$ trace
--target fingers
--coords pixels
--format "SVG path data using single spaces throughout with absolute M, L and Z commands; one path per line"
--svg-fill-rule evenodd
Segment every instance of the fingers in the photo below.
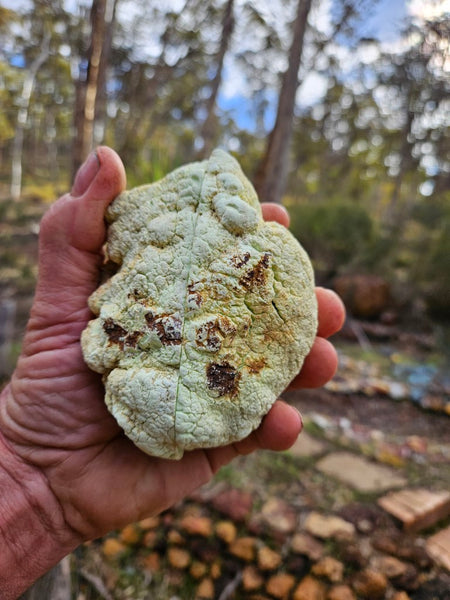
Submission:
M 272 203 L 262 203 L 261 205 L 264 221 L 275 221 L 288 228 L 290 222 L 290 218 L 288 213 L 286 209 L 282 206 L 278 204 Z
M 268 413 L 263 419 L 258 429 L 245 439 L 235 444 L 234 445 L 240 454 L 247 454 L 259 448 L 280 451 L 290 448 L 297 438 L 302 428 L 302 420 L 299 412 L 293 407 L 287 404 L 282 400 L 277 400 Z
M 326 383 L 335 375 L 338 364 L 338 359 L 336 351 L 333 345 L 327 340 L 321 337 L 317 337 L 308 356 L 306 357 L 300 372 L 290 384 L 290 388 L 296 389 L 301 388 L 315 388 L 323 386 Z
M 268 413 L 263 419 L 260 426 L 246 438 L 233 444 L 219 448 L 210 449 L 205 451 L 209 461 L 212 471 L 215 472 L 222 466 L 229 463 L 232 459 L 239 455 L 246 455 L 258 449 L 264 449 L 276 451 L 286 450 L 291 447 L 296 440 L 302 429 L 302 420 L 298 411 L 293 407 L 281 400 L 277 400 Z
M 59 199 L 46 214 L 41 224 L 40 239 L 43 250 L 50 246 L 53 251 L 59 250 L 66 252 L 70 246 L 78 250 L 93 252 L 99 251 L 103 243 L 105 235 L 104 214 L 106 207 L 125 187 L 125 173 L 123 165 L 117 154 L 112 150 L 106 147 L 99 147 L 96 152 L 90 155 L 77 174 L 71 193 Z
M 106 208 L 117 195 L 124 190 L 126 183 L 125 171 L 119 156 L 112 150 L 106 147 L 99 147 L 94 155 L 99 163 L 99 168 L 89 184 L 89 177 L 91 173 L 87 172 L 87 181 L 83 181 L 83 173 L 79 173 L 75 180 L 71 195 L 79 200 L 76 204 L 77 208 L 75 221 L 73 225 L 71 243 L 79 249 L 91 252 L 98 252 L 104 241 L 105 236 L 104 213 Z M 77 197 L 79 179 L 81 179 L 82 193 Z
M 71 192 L 58 200 L 45 215 L 41 223 L 39 241 L 39 275 L 32 316 L 38 317 L 40 327 L 73 320 L 80 311 L 86 314 L 86 298 L 98 284 L 98 270 L 101 259 L 100 253 L 105 237 L 104 213 L 107 206 L 125 187 L 125 172 L 121 160 L 114 151 L 105 147 L 101 147 L 92 154 L 78 172 Z
M 317 334 L 318 336 L 327 338 L 339 331 L 343 325 L 345 318 L 345 311 L 344 304 L 336 293 L 331 290 L 320 287 L 316 287 L 316 294 L 318 305 L 318 310 L 319 322 Z
M 345 317 L 345 310 L 342 302 L 333 291 L 317 287 L 316 292 L 318 302 L 319 324 L 317 337 L 309 354 L 306 358 L 300 373 L 291 384 L 291 388 L 319 387 L 323 385 L 333 377 L 336 371 L 338 364 L 337 354 L 333 346 L 325 337 L 332 335 L 340 329 Z M 232 460 L 235 456 L 248 454 L 258 449 L 268 449 L 276 451 L 289 449 L 297 438 L 302 428 L 301 416 L 296 409 L 278 399 L 263 420 L 259 428 L 243 440 L 232 445 L 206 451 L 210 465 L 214 472 L 219 468 Z M 277 207 L 271 216 L 281 216 Z
M 335 375 L 338 365 L 338 359 L 336 351 L 333 345 L 325 338 L 330 336 L 339 331 L 343 324 L 345 317 L 345 309 L 343 304 L 339 297 L 332 291 L 324 288 L 316 288 L 316 293 L 318 304 L 318 335 L 309 353 L 304 362 L 300 373 L 292 382 L 290 387 L 295 389 L 300 388 L 313 388 L 320 387 L 326 383 Z

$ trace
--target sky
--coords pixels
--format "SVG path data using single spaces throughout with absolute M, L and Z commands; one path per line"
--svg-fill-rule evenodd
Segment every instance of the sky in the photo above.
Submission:
M 384 50 L 393 51 L 398 47 L 402 28 L 408 16 L 412 15 L 419 20 L 425 18 L 431 18 L 450 11 L 450 0 L 377 0 L 368 14 L 359 25 L 359 31 L 362 36 L 377 39 Z M 228 56 L 225 68 L 226 72 L 225 81 L 220 90 L 219 105 L 223 110 L 231 111 L 239 126 L 248 128 L 250 115 L 242 106 L 248 105 L 243 90 L 248 89 L 243 73 L 236 66 L 232 58 Z M 297 94 L 297 103 L 299 107 L 311 106 L 318 102 L 326 92 L 327 80 L 315 71 L 305 75 Z M 338 0 L 322 0 L 314 3 L 309 18 L 317 28 L 326 34 L 330 34 L 332 28 L 330 15 L 333 7 Z M 377 56 L 369 54 L 374 51 L 368 47 L 357 54 L 341 45 L 336 44 L 335 49 L 343 65 L 347 64 L 349 71 L 356 62 L 371 62 Z M 0 5 L 16 9 L 30 5 L 29 0 L 0 0 Z M 90 0 L 65 0 L 67 10 L 75 10 L 78 4 L 88 5 Z M 165 0 L 165 4 L 177 11 L 180 4 L 180 0 Z M 271 0 L 268 5 L 275 19 L 277 12 L 276 4 L 280 0 Z M 279 71 L 285 68 L 275 64 L 274 71 Z M 273 117 L 274 110 L 268 112 L 269 122 Z M 274 93 L 274 103 L 276 99 L 276 93 Z M 246 36 L 247 40 L 252 38 Z
M 370 12 L 360 25 L 359 31 L 362 36 L 378 40 L 382 50 L 394 52 L 400 48 L 401 31 L 408 17 L 412 16 L 420 21 L 424 19 L 438 16 L 450 10 L 450 0 L 378 0 Z M 243 128 L 253 128 L 250 124 L 251 117 L 250 108 L 243 110 L 243 106 L 249 106 L 241 92 L 247 88 L 243 76 L 234 70 L 232 64 L 227 64 L 228 71 L 226 80 L 221 90 L 219 104 L 222 109 L 230 111 L 238 125 Z M 328 80 L 318 73 L 312 71 L 307 73 L 297 93 L 297 106 L 303 108 L 314 105 L 322 99 L 327 90 Z M 379 55 L 374 46 L 369 46 L 359 49 L 357 54 L 352 50 L 336 43 L 335 50 L 343 66 L 350 72 L 355 63 L 362 62 L 370 63 Z M 321 0 L 311 12 L 310 19 L 317 28 L 324 33 L 330 35 L 332 28 L 330 14 L 333 3 L 340 0 Z M 268 107 L 265 123 L 267 128 L 271 128 L 275 115 L 275 107 Z

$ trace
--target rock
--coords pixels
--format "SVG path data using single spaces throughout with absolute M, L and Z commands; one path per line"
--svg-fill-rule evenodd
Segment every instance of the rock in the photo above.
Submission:
M 291 600 L 326 600 L 326 588 L 323 583 L 311 576 L 307 574 L 301 581 L 295 589 Z
M 216 535 L 227 544 L 231 544 L 236 539 L 237 535 L 237 529 L 233 522 L 229 521 L 220 521 L 216 523 L 215 528 Z
M 121 557 L 127 550 L 127 546 L 116 538 L 108 538 L 103 541 L 102 547 L 102 552 L 105 557 L 112 560 L 115 560 Z
M 409 534 L 407 535 L 401 534 L 398 529 L 391 529 L 381 532 L 377 532 L 372 539 L 372 547 L 386 554 L 395 556 L 401 559 L 412 563 L 423 570 L 429 568 L 431 564 L 430 558 L 427 553 L 423 539 L 414 537 Z
M 400 577 L 406 573 L 408 568 L 408 564 L 392 556 L 378 556 L 373 559 L 372 564 L 375 570 L 379 571 L 383 574 L 389 579 L 394 579 Z
M 191 560 L 190 553 L 186 550 L 182 548 L 176 547 L 170 547 L 167 552 L 168 560 L 169 564 L 174 568 L 179 569 L 185 569 L 189 564 Z
M 419 589 L 415 591 L 412 597 L 415 600 L 448 600 L 450 587 L 450 574 L 441 573 L 421 585 Z
M 294 576 L 286 573 L 277 573 L 279 574 L 272 575 L 267 582 L 266 587 L 266 592 L 271 595 L 278 600 L 287 600 L 292 589 L 295 583 L 295 579 Z
M 314 457 L 325 452 L 326 446 L 323 442 L 303 431 L 298 437 L 295 443 L 289 450 L 290 453 L 297 457 L 303 458 Z
M 393 469 L 375 463 L 353 453 L 343 451 L 329 454 L 319 461 L 316 465 L 320 471 L 337 479 L 350 486 L 357 491 L 365 493 L 379 492 L 404 485 L 407 483 L 405 478 L 401 476 Z
M 419 573 L 415 566 L 409 563 L 404 562 L 393 556 L 376 556 L 371 562 L 371 566 L 375 570 L 381 573 L 391 580 L 395 586 L 407 590 L 412 590 L 416 589 L 419 583 Z
M 149 530 L 144 534 L 143 541 L 143 545 L 148 548 L 153 548 L 158 540 L 159 535 L 157 534 L 159 533 L 155 530 Z
M 280 554 L 271 549 L 267 546 L 263 546 L 258 549 L 257 556 L 257 560 L 259 568 L 263 571 L 272 571 L 278 568 L 282 561 L 282 558 Z
M 330 589 L 326 597 L 326 600 L 356 600 L 356 597 L 350 587 L 346 585 L 337 585 Z
M 381 573 L 372 569 L 367 568 L 357 574 L 353 581 L 353 587 L 357 594 L 367 600 L 376 600 L 384 598 L 387 587 L 387 578 Z
M 184 578 L 185 574 L 182 570 L 174 569 L 167 569 L 164 574 L 164 579 L 165 583 L 169 586 L 173 586 L 174 588 L 178 588 L 183 585 Z
M 328 579 L 330 582 L 337 583 L 342 581 L 343 577 L 344 567 L 343 563 L 334 558 L 330 556 L 326 556 L 313 565 L 311 570 L 314 575 Z
M 141 529 L 145 531 L 157 528 L 160 524 L 160 520 L 159 516 L 152 516 L 139 521 L 139 525 Z
M 213 508 L 226 515 L 234 522 L 245 521 L 249 516 L 252 510 L 253 504 L 253 498 L 251 494 L 234 488 L 230 488 L 221 492 L 214 497 L 212 501 Z
M 141 562 L 143 568 L 151 572 L 151 573 L 155 573 L 159 571 L 161 564 L 161 560 L 159 555 L 157 552 L 153 552 L 143 558 Z
M 246 592 L 250 592 L 255 591 L 261 588 L 264 582 L 264 578 L 254 565 L 249 565 L 244 568 L 242 574 L 242 587 Z
M 216 561 L 211 565 L 210 570 L 210 576 L 214 579 L 218 579 L 221 575 L 222 574 L 222 570 L 220 562 Z
M 255 552 L 256 538 L 252 537 L 242 537 L 237 539 L 229 546 L 229 551 L 232 555 L 238 558 L 247 562 L 253 561 L 255 557 Z
M 322 539 L 335 538 L 345 538 L 350 539 L 354 537 L 355 533 L 355 527 L 350 523 L 337 516 L 331 515 L 325 515 L 315 512 L 311 512 L 306 519 L 304 525 L 305 530 L 311 534 Z
M 340 559 L 348 566 L 355 568 L 364 568 L 367 564 L 368 557 L 367 555 L 371 553 L 371 548 L 366 550 L 365 546 L 359 542 L 357 543 L 343 541 L 339 543 L 339 548 L 338 550 Z
M 288 504 L 283 500 L 278 498 L 270 498 L 263 506 L 261 510 L 261 519 L 274 533 L 287 534 L 291 533 L 295 530 L 297 522 L 297 514 L 293 507 Z
M 136 544 L 140 541 L 141 537 L 141 530 L 137 524 L 129 524 L 121 530 L 120 535 L 120 540 L 127 545 L 132 545 Z
M 186 542 L 185 538 L 184 538 L 178 530 L 174 529 L 170 529 L 167 534 L 167 541 L 169 544 L 180 545 L 184 545 Z
M 409 595 L 404 591 L 399 591 L 401 592 L 396 592 L 392 598 L 392 600 L 411 600 Z
M 399 541 L 399 535 L 398 531 L 394 530 L 385 531 L 377 532 L 372 539 L 372 546 L 376 549 L 387 554 L 397 554 L 397 552 Z
M 196 594 L 196 599 L 201 600 L 213 600 L 215 597 L 215 593 L 214 582 L 209 578 L 204 578 L 200 583 L 197 589 Z
M 409 435 L 405 441 L 408 447 L 414 452 L 418 454 L 426 454 L 428 447 L 428 442 L 427 438 L 416 435 Z
M 406 591 L 411 591 L 416 590 L 423 580 L 423 576 L 414 565 L 408 564 L 405 572 L 401 575 L 392 579 L 393 585 L 397 587 Z
M 339 516 L 355 525 L 356 529 L 361 533 L 365 534 L 369 534 L 376 529 L 383 528 L 383 521 L 388 518 L 380 508 L 371 504 L 365 504 L 357 502 L 353 502 L 344 506 L 338 513 Z
M 304 555 L 314 561 L 319 560 L 322 556 L 324 552 L 324 544 L 310 535 L 306 533 L 296 533 L 293 537 L 291 541 L 291 550 L 295 553 Z
M 191 515 L 187 515 L 181 519 L 180 525 L 181 529 L 188 533 L 190 535 L 196 535 L 204 537 L 208 537 L 212 534 L 213 528 L 211 519 L 208 517 L 204 517 Z
M 209 564 L 213 563 L 222 553 L 222 550 L 220 541 L 214 537 L 210 538 L 195 537 L 190 539 L 189 546 L 194 556 L 202 562 Z
M 307 557 L 296 554 L 288 554 L 284 560 L 283 563 L 286 571 L 291 572 L 296 575 L 297 578 L 300 578 L 308 573 L 310 568 L 309 560 Z
M 192 577 L 197 580 L 202 578 L 206 574 L 207 570 L 208 569 L 206 564 L 199 561 L 194 561 L 191 565 L 189 571 Z
M 425 542 L 420 538 L 410 539 L 412 538 L 406 536 L 398 546 L 396 556 L 404 560 L 411 562 L 422 570 L 430 567 L 432 562 L 428 554 Z
M 388 283 L 381 277 L 374 275 L 352 274 L 337 276 L 333 281 L 333 286 L 335 290 L 344 302 L 347 308 L 354 317 L 371 318 L 376 317 L 386 310 L 389 302 L 390 292 Z

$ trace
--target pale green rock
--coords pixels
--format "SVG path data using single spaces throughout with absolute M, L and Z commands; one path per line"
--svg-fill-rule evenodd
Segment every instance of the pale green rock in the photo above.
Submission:
M 146 453 L 178 460 L 186 450 L 224 445 L 242 439 L 257 427 L 276 399 L 298 372 L 314 341 L 317 325 L 317 310 L 312 267 L 305 252 L 285 227 L 273 222 L 264 222 L 256 193 L 236 161 L 225 152 L 216 149 L 208 161 L 190 164 L 173 171 L 161 181 L 122 193 L 107 210 L 108 229 L 107 258 L 118 265 L 118 272 L 92 294 L 88 304 L 96 317 L 82 334 L 82 347 L 86 364 L 104 376 L 106 404 L 128 437 Z

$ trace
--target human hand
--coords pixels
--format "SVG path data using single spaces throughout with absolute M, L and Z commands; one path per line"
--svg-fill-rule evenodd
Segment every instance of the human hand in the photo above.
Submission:
M 80 349 L 80 335 L 91 317 L 86 300 L 97 285 L 105 236 L 104 213 L 106 207 L 125 187 L 125 173 L 121 161 L 112 150 L 102 147 L 92 154 L 78 174 L 71 192 L 56 202 L 42 220 L 40 234 L 39 274 L 35 297 L 21 355 L 9 386 L 2 393 L 0 404 L 0 464 L 24 493 L 24 497 L 60 546 L 58 554 L 63 555 L 82 542 L 163 510 L 209 479 L 216 470 L 239 454 L 246 454 L 260 448 L 280 450 L 290 447 L 301 430 L 301 418 L 296 410 L 281 401 L 276 402 L 257 430 L 243 441 L 225 447 L 189 452 L 179 461 L 170 461 L 145 455 L 125 437 L 104 404 L 101 377 L 86 367 Z M 337 363 L 334 347 L 325 339 L 340 328 L 344 313 L 342 304 L 332 292 L 318 288 L 319 324 L 318 336 L 299 376 L 292 382 L 295 387 L 323 385 L 334 373 Z M 278 205 L 264 205 L 264 218 L 287 224 L 288 214 Z M 52 565 L 48 564 L 40 567 L 42 572 Z M 34 567 L 32 578 L 40 575 Z M 55 550 L 54 563 L 60 558 Z M 47 562 L 52 561 L 50 547 Z

